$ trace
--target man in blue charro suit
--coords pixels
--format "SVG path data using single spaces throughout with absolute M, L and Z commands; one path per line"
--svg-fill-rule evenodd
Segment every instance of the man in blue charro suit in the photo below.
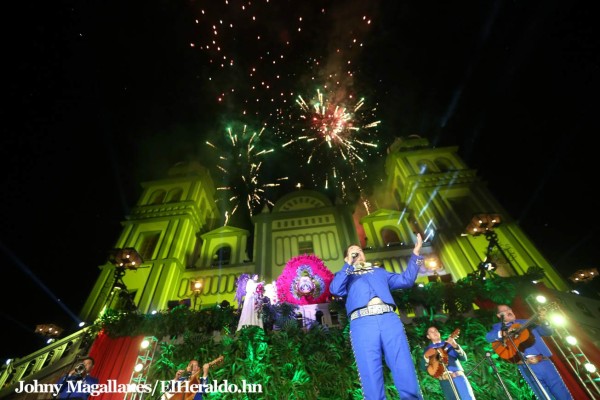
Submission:
M 543 340 L 542 336 L 551 336 L 554 331 L 545 316 L 546 310 L 540 311 L 528 320 L 522 319 L 517 319 L 511 307 L 505 304 L 497 304 L 497 316 L 501 321 L 493 325 L 491 330 L 486 334 L 486 340 L 491 343 L 495 351 L 505 360 L 517 364 L 522 376 L 531 388 L 537 399 L 573 400 L 573 398 L 567 387 L 550 358 L 552 354 L 550 349 Z M 530 334 L 514 335 L 520 331 L 518 327 Z M 536 320 L 538 324 L 530 324 Z
M 352 245 L 346 250 L 344 266 L 335 275 L 330 284 L 331 295 L 345 297 L 345 305 L 350 324 L 350 337 L 365 400 L 386 400 L 385 394 L 382 357 L 385 356 L 385 361 L 392 373 L 395 385 L 401 399 L 423 399 L 403 324 L 395 311 L 396 307 L 390 290 L 412 288 L 424 259 L 419 255 L 423 242 L 421 235 L 417 233 L 417 240 L 406 270 L 402 273 L 391 273 L 382 268 L 377 268 L 366 262 L 362 249 L 356 245 Z

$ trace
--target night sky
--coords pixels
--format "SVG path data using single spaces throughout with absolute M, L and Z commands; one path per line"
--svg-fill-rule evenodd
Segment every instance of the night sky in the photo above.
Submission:
M 0 146 L 4 188 L 1 201 L 2 323 L 5 332 L 0 359 L 24 356 L 44 345 L 34 333 L 36 323 L 55 323 L 73 332 L 76 316 L 121 231 L 120 223 L 141 194 L 140 182 L 164 177 L 169 167 L 180 161 L 198 161 L 210 169 L 217 186 L 239 185 L 236 160 L 230 156 L 234 147 L 228 140 L 227 127 L 247 141 L 253 132 L 262 132 L 251 155 L 262 164 L 258 176 L 262 185 L 289 176 L 278 188 L 267 189 L 261 202 L 273 200 L 297 183 L 342 197 L 366 191 L 383 176 L 371 172 L 380 168 L 387 147 L 395 137 L 414 135 L 426 136 L 434 146 L 458 145 L 461 157 L 487 182 L 491 191 L 542 252 L 565 277 L 578 269 L 599 266 L 594 249 L 599 239 L 596 217 L 595 142 L 599 67 L 597 23 L 587 1 L 463 1 L 456 4 L 440 1 L 311 1 L 259 0 L 252 2 L 153 0 L 107 1 L 19 2 L 6 14 L 13 22 L 4 34 L 4 119 Z M 344 145 L 328 149 L 322 141 L 305 142 L 298 137 L 315 132 L 309 122 L 314 109 L 303 110 L 296 102 L 299 95 L 310 105 L 319 89 L 331 105 L 347 110 L 356 130 Z M 323 185 L 335 167 L 339 174 L 337 184 Z M 359 181 L 343 174 L 364 170 L 367 180 Z M 231 221 L 243 223 L 243 202 Z M 222 208 L 232 210 L 233 203 L 221 203 Z

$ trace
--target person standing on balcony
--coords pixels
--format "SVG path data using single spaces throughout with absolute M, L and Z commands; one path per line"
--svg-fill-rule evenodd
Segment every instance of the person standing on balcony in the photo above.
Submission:
M 403 273 L 392 273 L 367 263 L 362 248 L 353 244 L 346 249 L 343 268 L 336 273 L 330 284 L 330 291 L 332 295 L 344 298 L 347 315 L 350 322 L 350 337 L 365 400 L 386 400 L 383 370 L 383 355 L 386 364 L 392 372 L 394 383 L 401 399 L 423 399 L 405 331 L 400 318 L 395 312 L 396 307 L 390 290 L 411 288 L 415 282 L 424 258 L 419 254 L 423 243 L 421 235 L 417 232 L 416 243 L 406 269 Z
M 251 278 L 247 279 L 245 286 L 245 294 L 238 324 L 237 331 L 246 326 L 257 326 L 263 329 L 263 323 L 261 309 L 263 304 L 262 301 L 264 289 L 264 282 L 258 282 L 258 275 L 254 274 Z M 238 280 L 238 284 L 242 284 Z

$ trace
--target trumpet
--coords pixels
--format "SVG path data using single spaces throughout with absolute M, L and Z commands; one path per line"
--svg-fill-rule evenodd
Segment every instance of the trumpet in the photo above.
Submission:
M 74 370 L 77 375 L 83 375 L 85 372 L 86 374 L 86 368 L 84 363 L 80 363 L 75 366 Z

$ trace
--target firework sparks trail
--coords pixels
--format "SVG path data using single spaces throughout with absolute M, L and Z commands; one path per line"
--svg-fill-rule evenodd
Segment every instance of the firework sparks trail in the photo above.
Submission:
M 377 5 L 371 2 L 355 1 L 327 5 L 311 2 L 297 2 L 292 11 L 281 2 L 212 1 L 195 3 L 192 35 L 189 40 L 190 51 L 199 53 L 205 60 L 205 76 L 208 80 L 206 87 L 211 89 L 211 97 L 221 104 L 244 115 L 255 117 L 264 122 L 276 117 L 280 110 L 292 106 L 296 94 L 294 85 L 301 79 L 314 80 L 316 74 L 321 81 L 325 75 L 332 82 L 343 85 L 344 81 L 353 77 L 355 73 L 353 60 L 363 51 L 364 40 L 371 29 L 372 16 L 377 15 Z M 319 71 L 314 74 L 306 71 L 306 64 Z M 243 37 L 243 49 L 239 46 Z
M 365 131 L 375 131 L 379 121 L 363 122 L 368 111 L 363 100 L 345 99 L 347 90 L 355 87 L 354 80 L 361 77 L 360 56 L 368 51 L 367 39 L 377 16 L 379 7 L 376 2 L 355 1 L 327 4 L 300 1 L 291 12 L 279 2 L 224 1 L 220 2 L 196 3 L 192 34 L 189 39 L 190 50 L 204 61 L 199 77 L 204 77 L 207 93 L 228 117 L 253 118 L 276 135 L 285 135 L 306 136 L 299 147 L 314 148 L 314 152 L 307 154 L 291 148 L 290 161 L 298 155 L 301 159 L 286 163 L 285 168 L 292 168 L 289 174 L 298 174 L 298 184 L 348 193 L 361 185 L 361 165 L 368 161 L 369 154 L 364 148 L 375 150 L 374 140 L 366 137 Z M 307 110 L 298 109 L 296 100 L 304 101 L 297 95 L 320 81 L 325 90 L 321 95 L 320 108 L 316 108 L 312 101 L 306 101 Z M 315 119 L 306 121 L 290 116 L 298 111 Z M 289 126 L 312 126 L 311 130 L 300 133 Z M 274 159 L 269 156 L 262 169 L 273 170 L 266 165 Z M 225 159 L 221 165 L 223 174 L 228 174 Z M 331 97 L 333 91 L 338 97 Z M 303 165 L 296 168 L 291 165 Z
M 227 201 L 232 209 L 225 212 L 225 226 L 240 207 L 244 207 L 251 217 L 257 208 L 265 204 L 274 205 L 267 197 L 266 189 L 279 186 L 287 177 L 278 178 L 273 182 L 261 183 L 261 170 L 262 162 L 257 159 L 273 152 L 273 149 L 259 149 L 260 141 L 264 128 L 259 132 L 249 134 L 245 124 L 241 134 L 235 134 L 231 128 L 227 128 L 227 141 L 228 149 L 222 152 L 218 158 L 217 169 L 221 172 L 224 185 L 218 186 L 216 190 L 225 192 L 228 196 Z M 207 145 L 218 151 L 221 151 L 218 146 L 206 140 Z
M 378 147 L 375 137 L 380 121 L 374 119 L 374 110 L 364 110 L 364 98 L 356 102 L 352 97 L 335 102 L 335 92 L 327 96 L 318 88 L 315 94 L 308 102 L 300 95 L 296 101 L 298 113 L 296 119 L 301 122 L 296 130 L 289 133 L 298 135 L 286 141 L 281 147 L 295 146 L 300 152 L 308 165 L 312 163 L 317 165 L 311 169 L 315 186 L 323 185 L 326 190 L 334 186 L 344 197 L 348 190 L 361 189 L 361 174 L 367 157 L 372 156 L 372 151 Z M 353 188 L 348 187 L 347 181 L 352 181 Z

